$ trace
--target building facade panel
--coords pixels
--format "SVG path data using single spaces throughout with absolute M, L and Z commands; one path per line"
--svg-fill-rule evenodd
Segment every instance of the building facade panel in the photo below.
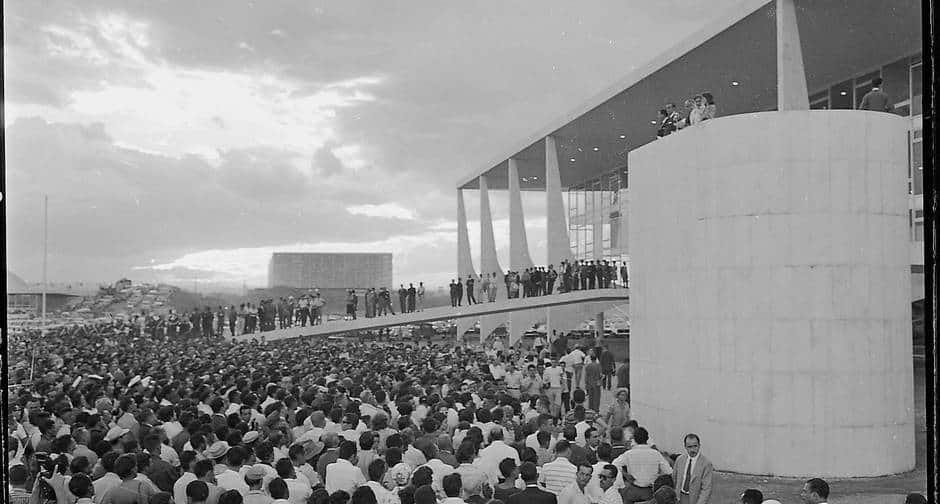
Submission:
M 347 288 L 392 287 L 392 279 L 393 262 L 391 253 L 274 253 L 269 264 L 268 287 L 321 288 Z

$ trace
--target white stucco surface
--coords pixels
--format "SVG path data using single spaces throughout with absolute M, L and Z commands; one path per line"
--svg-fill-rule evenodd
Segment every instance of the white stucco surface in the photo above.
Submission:
M 905 119 L 887 114 L 856 111 L 786 111 L 743 115 L 710 120 L 629 153 L 631 285 L 631 377 L 633 414 L 663 449 L 680 452 L 685 433 L 700 434 L 703 450 L 720 470 L 791 476 L 876 476 L 914 468 L 913 386 Z

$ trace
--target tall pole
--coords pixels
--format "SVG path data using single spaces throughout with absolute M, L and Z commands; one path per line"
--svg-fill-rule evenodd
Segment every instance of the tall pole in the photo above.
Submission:
M 44 195 L 44 209 L 43 213 L 44 219 L 44 223 L 43 227 L 44 233 L 43 248 L 41 309 L 41 319 L 40 340 L 44 342 L 46 330 L 46 316 L 47 270 L 48 248 L 48 195 Z M 35 343 L 32 341 L 31 348 L 30 381 L 31 383 L 34 375 L 36 351 Z

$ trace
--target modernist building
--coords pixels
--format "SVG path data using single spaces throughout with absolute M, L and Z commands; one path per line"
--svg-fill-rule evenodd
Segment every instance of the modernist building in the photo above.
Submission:
M 631 373 L 633 413 L 653 427 L 660 447 L 679 452 L 686 432 L 700 433 L 718 470 L 792 476 L 873 476 L 907 471 L 914 467 L 913 373 L 911 339 L 912 276 L 922 271 L 923 254 L 922 153 L 922 5 L 912 0 L 747 0 L 559 119 L 516 143 L 458 183 L 458 271 L 461 276 L 503 271 L 496 257 L 489 203 L 490 190 L 508 190 L 510 207 L 510 269 L 530 265 L 520 190 L 545 191 L 547 207 L 547 256 L 538 263 L 575 258 L 616 258 L 630 261 Z M 686 98 L 709 91 L 717 101 L 719 117 L 656 140 L 655 113 L 670 101 L 681 107 Z M 481 265 L 472 264 L 463 195 L 476 189 L 481 201 Z M 893 114 L 853 110 L 878 75 L 895 106 Z M 555 317 L 551 311 L 519 316 L 550 319 L 556 326 L 571 322 L 570 314 Z
M 392 286 L 392 253 L 273 253 L 269 264 L 268 279 L 268 287 L 274 287 L 341 289 Z

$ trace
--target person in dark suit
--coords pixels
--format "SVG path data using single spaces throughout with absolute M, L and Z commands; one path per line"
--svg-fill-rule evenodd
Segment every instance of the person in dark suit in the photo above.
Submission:
M 462 306 L 463 292 L 463 283 L 459 281 L 459 278 L 458 280 L 455 287 L 456 291 L 456 296 L 457 306 Z
M 474 285 L 475 281 L 473 276 L 468 275 L 466 282 L 466 289 L 468 301 L 468 305 L 478 304 L 475 298 L 474 292 Z
M 526 487 L 523 491 L 511 495 L 506 502 L 506 504 L 557 504 L 557 497 L 551 493 L 538 487 L 538 474 L 536 465 L 531 462 L 524 462 L 519 469 L 520 475 L 525 483 Z
M 453 279 L 449 285 L 450 298 L 452 307 L 456 307 L 457 306 L 457 302 L 456 285 Z
M 684 442 L 687 453 L 679 456 L 676 461 L 674 468 L 676 488 L 679 498 L 679 504 L 709 504 L 712 490 L 712 479 L 713 467 L 711 462 L 705 456 L 700 453 L 700 440 L 698 435 L 690 433 L 685 436 Z

